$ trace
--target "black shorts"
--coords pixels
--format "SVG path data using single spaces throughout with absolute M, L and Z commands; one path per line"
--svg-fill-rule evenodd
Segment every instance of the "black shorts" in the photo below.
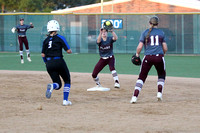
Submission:
M 59 85 L 59 89 L 62 85 L 60 77 L 61 76 L 65 84 L 71 84 L 70 74 L 66 63 L 65 62 L 63 58 L 57 59 L 53 59 L 53 58 L 49 60 L 46 63 L 46 67 L 47 71 L 49 74 L 53 82 L 54 83 L 58 83 Z

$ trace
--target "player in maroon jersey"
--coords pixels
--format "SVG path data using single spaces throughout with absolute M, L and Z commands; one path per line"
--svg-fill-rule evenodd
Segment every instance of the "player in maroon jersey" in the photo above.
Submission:
M 23 56 L 23 43 L 24 43 L 26 50 L 27 55 L 27 59 L 30 63 L 31 61 L 29 47 L 28 41 L 26 35 L 26 33 L 27 29 L 32 28 L 34 28 L 33 24 L 31 22 L 30 25 L 28 25 L 24 24 L 24 20 L 22 17 L 20 20 L 20 24 L 19 24 L 15 27 L 12 29 L 13 34 L 16 30 L 18 34 L 18 35 L 19 51 L 22 65 L 24 63 Z
M 131 99 L 130 103 L 136 103 L 139 93 L 140 92 L 147 77 L 148 73 L 153 65 L 154 65 L 157 71 L 158 77 L 157 86 L 158 88 L 157 97 L 159 101 L 162 100 L 162 95 L 165 79 L 166 76 L 165 65 L 164 55 L 167 51 L 167 46 L 164 33 L 163 31 L 157 28 L 158 22 L 158 17 L 152 17 L 149 22 L 150 26 L 150 28 L 144 31 L 141 36 L 139 44 L 138 44 L 136 56 L 140 57 L 139 56 L 139 55 L 144 45 L 144 51 L 145 49 L 144 55 L 143 62 L 142 60 L 141 68 L 138 80 L 136 82 L 135 89 L 133 93 L 132 99 Z
M 98 76 L 97 76 L 102 69 L 107 65 L 109 65 L 109 68 L 111 72 L 115 83 L 114 82 L 114 87 L 116 88 L 120 88 L 119 80 L 118 77 L 117 72 L 115 68 L 115 58 L 113 52 L 113 44 L 118 38 L 116 34 L 113 30 L 110 30 L 112 36 L 108 36 L 108 30 L 104 29 L 101 28 L 100 31 L 99 35 L 97 39 L 97 44 L 99 48 L 99 52 L 100 58 L 93 71 L 92 76 L 94 80 L 95 81 L 97 86 L 99 87 L 101 86 L 99 80 Z

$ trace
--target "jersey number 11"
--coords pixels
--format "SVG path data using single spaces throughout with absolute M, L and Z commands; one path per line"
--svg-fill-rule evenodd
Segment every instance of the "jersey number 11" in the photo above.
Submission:
M 159 45 L 159 36 L 157 34 L 155 37 L 153 36 L 150 37 L 151 43 L 150 45 L 152 46 L 157 45 Z M 154 38 L 155 38 L 156 39 L 154 39 Z M 155 43 L 154 41 L 155 40 Z

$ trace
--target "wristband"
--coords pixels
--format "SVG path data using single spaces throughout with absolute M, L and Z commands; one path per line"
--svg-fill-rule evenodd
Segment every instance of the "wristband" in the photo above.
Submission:
M 42 58 L 45 64 L 47 61 L 46 57 L 42 57 Z

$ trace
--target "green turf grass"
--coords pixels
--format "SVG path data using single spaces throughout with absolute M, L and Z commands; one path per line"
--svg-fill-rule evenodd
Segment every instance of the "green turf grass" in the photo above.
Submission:
M 177 56 L 167 55 L 165 56 L 166 66 L 166 70 L 167 76 L 182 77 L 189 77 L 200 78 L 200 56 Z M 41 71 L 46 71 L 45 65 L 40 55 L 40 53 L 31 53 L 31 56 L 32 62 L 29 62 L 26 60 L 26 56 L 24 56 L 24 64 L 20 64 L 20 58 L 18 53 L 0 53 L 0 70 L 20 70 Z M 69 68 L 70 72 L 83 72 L 92 73 L 93 70 L 95 66 L 99 59 L 99 55 L 97 54 L 64 54 L 64 58 Z M 120 74 L 129 74 L 138 75 L 140 70 L 140 67 L 136 66 L 131 63 L 131 54 L 115 54 L 116 62 L 116 69 L 119 75 Z M 156 71 L 154 67 L 152 67 L 151 72 L 150 70 L 149 75 L 157 75 Z M 101 73 L 110 73 L 109 68 L 107 65 L 102 71 Z M 141 58 L 143 57 L 142 55 Z

